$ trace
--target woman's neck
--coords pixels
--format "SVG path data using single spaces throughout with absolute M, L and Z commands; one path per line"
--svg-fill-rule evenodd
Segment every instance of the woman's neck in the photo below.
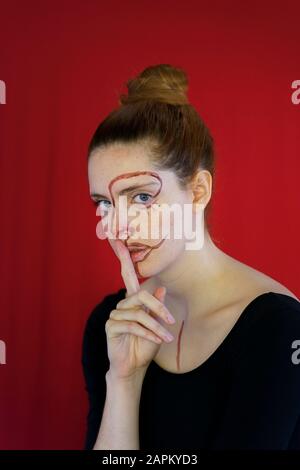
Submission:
M 184 313 L 179 317 L 183 318 L 190 312 L 205 312 L 216 300 L 225 285 L 227 267 L 231 258 L 214 244 L 208 232 L 205 231 L 204 243 L 201 250 L 184 250 L 181 256 L 165 270 L 154 277 L 154 283 L 158 286 L 165 286 L 167 290 L 166 295 L 166 304 L 173 305 L 173 312 L 175 308 Z

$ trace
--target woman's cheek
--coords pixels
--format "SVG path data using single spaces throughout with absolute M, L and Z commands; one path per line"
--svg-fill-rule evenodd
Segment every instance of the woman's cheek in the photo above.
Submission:
M 149 212 L 149 225 L 150 229 L 149 237 L 156 242 L 160 240 L 164 239 L 171 235 L 172 229 L 174 223 L 172 219 L 173 219 L 172 213 L 167 213 L 168 207 L 164 207 L 163 204 L 157 205 L 159 204 L 154 204 Z

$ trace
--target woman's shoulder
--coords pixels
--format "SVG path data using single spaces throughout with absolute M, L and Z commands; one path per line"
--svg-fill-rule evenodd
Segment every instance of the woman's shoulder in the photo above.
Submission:
M 297 331 L 300 338 L 300 300 L 285 288 L 279 289 L 273 284 L 263 289 L 257 291 L 251 295 L 245 296 L 240 308 L 241 314 L 241 322 L 244 328 L 242 328 L 243 331 L 251 329 L 252 327 L 256 330 L 258 327 L 262 334 L 278 331 L 278 333 L 289 330 L 292 333 Z
M 300 302 L 296 295 L 283 284 L 276 279 L 265 273 L 256 269 L 252 266 L 238 260 L 226 254 L 227 259 L 226 264 L 226 272 L 228 275 L 228 282 L 235 284 L 236 289 L 233 294 L 233 298 L 237 295 L 245 298 L 257 295 L 266 292 L 271 292 L 289 296 Z
M 300 336 L 300 302 L 297 298 L 286 293 L 280 292 L 270 291 L 268 296 L 265 296 L 263 304 L 265 313 L 265 318 L 266 322 L 270 321 L 269 325 L 270 329 L 275 328 L 276 324 L 280 328 L 284 328 L 282 329 L 287 330 L 294 334 L 296 330 Z
M 232 314 L 235 324 L 230 338 L 234 340 L 230 343 L 235 351 L 246 350 L 252 351 L 254 349 L 263 351 L 269 347 L 284 348 L 287 350 L 287 345 L 294 339 L 300 339 L 300 301 L 294 293 L 281 283 L 267 275 L 249 266 L 234 260 L 230 265 L 233 276 L 229 276 L 230 284 L 228 290 L 228 294 L 226 298 L 226 305 Z
M 282 292 L 269 291 L 258 295 L 250 302 L 244 310 L 240 320 L 237 324 L 234 337 L 236 341 L 232 343 L 236 346 L 236 351 L 243 352 L 239 357 L 244 359 L 246 355 L 249 356 L 249 361 L 254 364 L 260 361 L 262 356 L 267 357 L 271 356 L 274 363 L 283 361 L 284 360 L 289 361 L 292 353 L 292 348 L 296 341 L 300 341 L 300 303 L 298 299 Z
M 285 324 L 287 322 L 292 325 L 294 322 L 300 326 L 300 302 L 297 298 L 286 293 L 274 291 L 269 291 L 267 296 L 263 296 L 262 306 L 265 313 L 269 313 L 271 320 L 274 316 L 274 321 L 276 320 Z
M 261 315 L 258 315 L 261 321 L 268 323 L 270 320 L 272 326 L 277 322 L 292 326 L 295 321 L 297 325 L 300 320 L 300 301 L 294 293 L 285 286 L 276 280 L 262 273 L 255 271 L 255 278 L 252 277 L 253 283 L 253 292 L 251 288 L 250 293 L 254 298 L 253 306 L 258 306 L 257 310 L 261 311 Z
M 277 322 L 292 326 L 293 322 L 298 323 L 300 318 L 300 301 L 294 293 L 275 279 L 243 263 L 235 261 L 232 263 L 233 269 L 234 279 L 238 279 L 232 294 L 234 300 L 233 303 L 234 307 L 243 312 L 245 311 L 250 314 L 245 316 L 249 317 L 249 323 L 258 321 L 262 323 L 271 321 L 271 325 Z

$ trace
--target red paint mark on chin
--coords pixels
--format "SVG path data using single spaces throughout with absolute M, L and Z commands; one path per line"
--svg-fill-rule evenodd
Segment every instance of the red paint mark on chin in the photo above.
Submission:
M 180 353 L 181 343 L 180 345 L 181 337 L 182 333 L 184 324 L 184 320 L 183 319 L 182 324 L 179 333 L 178 337 L 177 346 L 177 354 L 176 356 L 177 370 L 180 370 Z

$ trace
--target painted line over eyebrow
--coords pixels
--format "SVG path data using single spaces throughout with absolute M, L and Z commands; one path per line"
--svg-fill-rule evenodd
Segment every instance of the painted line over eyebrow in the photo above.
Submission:
M 114 184 L 119 180 L 124 179 L 128 179 L 135 176 L 144 175 L 150 175 L 158 179 L 160 184 L 160 187 L 157 192 L 154 196 L 155 197 L 160 193 L 162 185 L 162 181 L 158 173 L 151 171 L 138 171 L 134 172 L 131 172 L 120 175 L 116 177 L 110 182 L 108 188 L 113 202 L 113 206 L 115 203 L 114 198 L 112 194 L 112 190 L 111 189 L 113 184 Z
M 120 195 L 123 194 L 124 194 L 132 190 L 152 185 L 158 185 L 159 183 L 155 181 L 152 181 L 152 182 L 133 185 L 120 191 Z M 93 193 L 89 195 L 92 197 L 102 197 L 107 199 L 107 196 L 102 195 L 97 193 Z

